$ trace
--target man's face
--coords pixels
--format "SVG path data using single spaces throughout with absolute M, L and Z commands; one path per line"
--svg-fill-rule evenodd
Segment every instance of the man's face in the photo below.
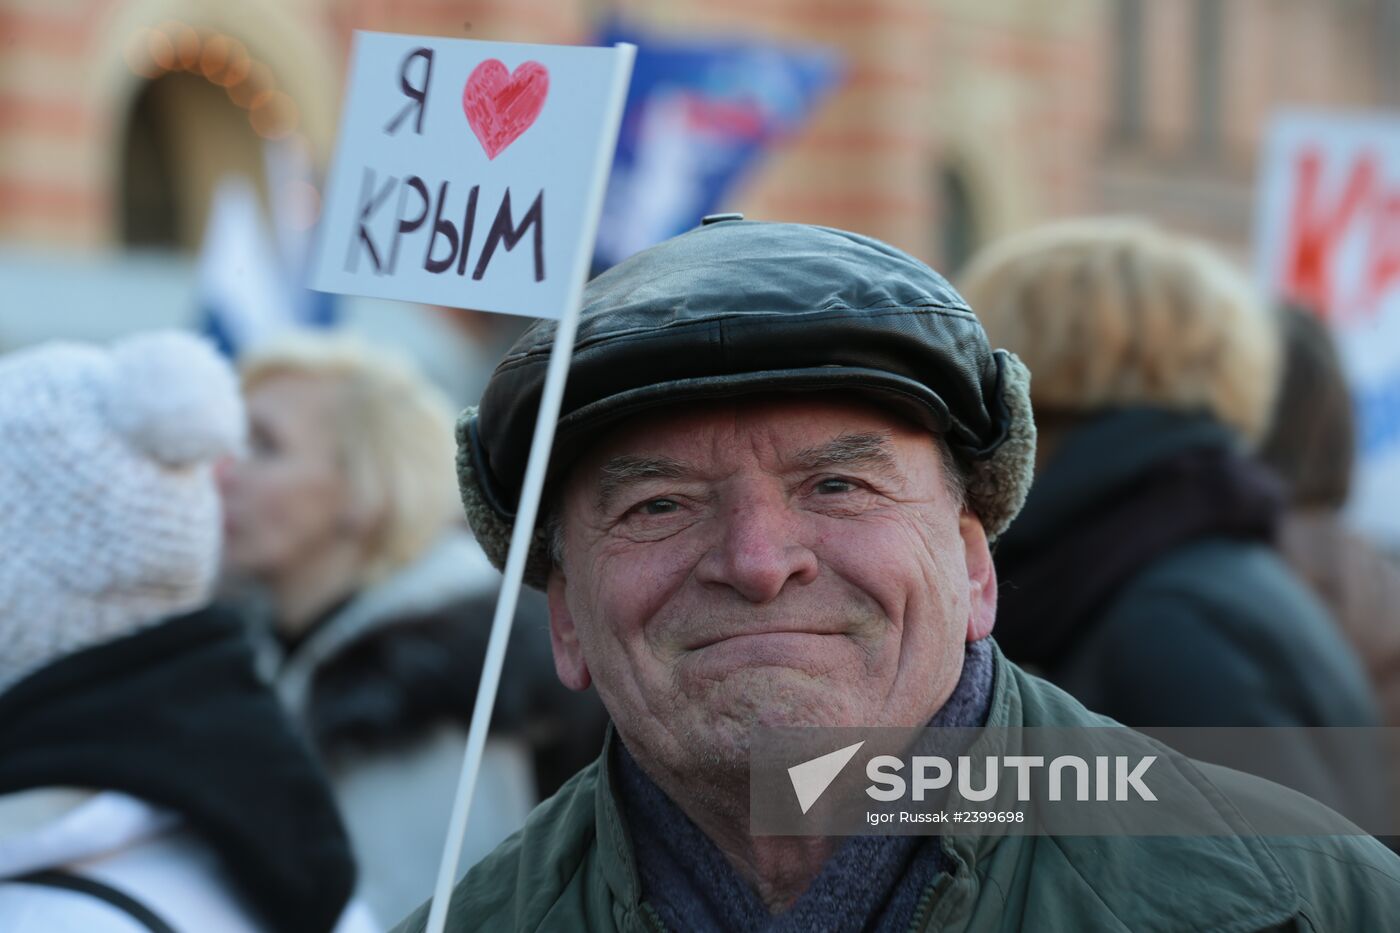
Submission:
M 926 722 L 950 694 L 960 676 L 965 642 L 989 633 L 995 606 L 995 580 L 981 523 L 952 498 L 935 441 L 927 432 L 874 407 L 822 396 L 706 404 L 635 418 L 603 437 L 570 472 L 562 497 L 563 565 L 552 573 L 549 592 L 557 668 L 566 683 L 579 689 L 593 681 L 630 749 L 657 767 L 679 771 L 701 763 L 724 768 L 746 768 L 748 733 L 757 726 L 917 726 Z

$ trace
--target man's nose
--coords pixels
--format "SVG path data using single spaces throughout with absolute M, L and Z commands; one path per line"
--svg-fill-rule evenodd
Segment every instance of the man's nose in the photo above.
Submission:
M 752 603 L 764 603 L 776 598 L 789 583 L 805 584 L 813 581 L 819 572 L 817 555 L 800 540 L 801 519 L 784 501 L 756 497 L 733 503 L 722 513 L 720 538 L 696 566 L 700 582 L 727 585 Z

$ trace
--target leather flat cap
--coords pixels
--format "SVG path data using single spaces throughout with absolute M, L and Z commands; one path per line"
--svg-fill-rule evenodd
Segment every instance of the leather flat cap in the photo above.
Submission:
M 1030 412 L 1027 371 L 1011 353 L 993 350 L 973 312 L 946 280 L 923 263 L 877 240 L 849 232 L 807 225 L 749 222 L 727 215 L 627 259 L 588 283 L 549 470 L 555 479 L 602 428 L 633 415 L 676 403 L 760 393 L 826 391 L 860 393 L 943 436 L 965 473 L 969 502 L 993 537 L 1005 528 L 1024 500 L 1033 469 L 1035 432 Z M 463 501 L 470 523 L 493 563 L 503 566 L 555 332 L 554 321 L 539 321 L 524 334 L 496 369 L 478 407 L 464 412 L 458 424 L 458 469 Z M 525 581 L 542 588 L 550 567 L 544 535 L 537 529 Z

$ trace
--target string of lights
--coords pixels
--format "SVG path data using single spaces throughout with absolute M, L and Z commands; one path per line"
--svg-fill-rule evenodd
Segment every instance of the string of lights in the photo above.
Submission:
M 279 89 L 269 66 L 251 54 L 242 42 L 220 32 L 198 29 L 181 22 L 167 21 L 152 27 L 138 30 L 126 44 L 126 62 L 134 73 L 150 81 L 171 73 L 184 73 L 196 76 L 224 89 L 233 104 L 246 112 L 252 130 L 263 139 L 282 139 L 297 131 L 300 121 L 300 111 L 291 96 Z

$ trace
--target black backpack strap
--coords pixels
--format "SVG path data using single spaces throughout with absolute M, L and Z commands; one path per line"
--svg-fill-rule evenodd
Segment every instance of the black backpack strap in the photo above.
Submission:
M 149 929 L 153 933 L 177 933 L 174 929 L 147 907 L 127 894 L 92 878 L 58 870 L 47 870 L 7 879 L 13 882 L 36 885 L 82 893 L 103 901 L 129 915 Z

